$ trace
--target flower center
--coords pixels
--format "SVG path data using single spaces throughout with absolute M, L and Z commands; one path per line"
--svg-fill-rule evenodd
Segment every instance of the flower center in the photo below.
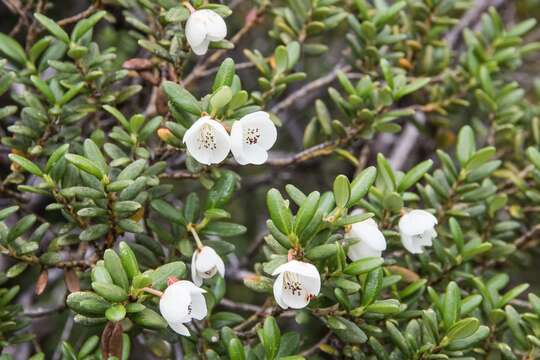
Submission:
M 212 127 L 208 125 L 204 125 L 200 131 L 198 136 L 197 141 L 199 145 L 199 149 L 203 148 L 207 150 L 215 150 L 217 149 L 217 145 L 216 140 L 215 131 Z
M 244 131 L 243 137 L 246 144 L 251 145 L 257 144 L 261 136 L 259 128 L 245 128 Z
M 297 296 L 301 296 L 303 291 L 303 287 L 296 274 L 288 272 L 286 272 L 284 276 L 284 288 L 285 290 L 289 290 L 292 294 L 293 295 Z

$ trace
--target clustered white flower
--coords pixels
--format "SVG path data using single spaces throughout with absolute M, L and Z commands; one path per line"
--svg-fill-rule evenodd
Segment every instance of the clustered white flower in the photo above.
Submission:
M 200 287 L 205 279 L 209 279 L 217 274 L 224 277 L 225 271 L 224 262 L 214 249 L 208 246 L 202 246 L 194 252 L 191 265 L 192 278 L 193 282 L 183 280 L 172 283 L 161 296 L 160 303 L 160 312 L 172 329 L 180 335 L 189 336 L 189 330 L 185 324 L 189 323 L 192 319 L 201 320 L 206 317 L 208 311 L 204 296 L 205 290 Z M 277 276 L 273 285 L 273 292 L 276 303 L 283 309 L 300 309 L 306 307 L 310 301 L 319 295 L 321 287 L 321 279 L 318 269 L 312 264 L 298 260 L 293 259 L 275 268 L 272 275 Z M 432 241 L 437 235 L 435 228 L 437 218 L 425 210 L 412 210 L 402 216 L 398 225 L 403 246 L 410 252 L 414 254 L 423 253 L 424 247 L 432 245 Z M 376 222 L 372 218 L 351 225 L 344 237 L 350 242 L 347 255 L 353 261 L 368 257 L 381 257 L 383 252 L 386 248 L 386 241 Z M 248 147 L 247 153 L 239 151 L 245 161 L 258 161 L 262 160 L 262 155 L 253 155 Z M 248 119 L 238 126 L 251 126 L 252 119 L 257 119 L 257 115 Z M 201 118 L 209 126 L 214 126 L 213 120 Z M 210 154 L 208 158 L 212 159 L 214 155 Z M 264 148 L 264 144 L 259 145 Z
M 193 254 L 191 267 L 192 279 L 196 286 L 201 286 L 204 279 L 208 279 L 212 277 L 218 272 L 223 278 L 225 274 L 225 266 L 223 261 L 213 248 L 204 245 L 201 249 L 197 249 Z
M 428 246 L 432 246 L 432 241 L 437 235 L 435 228 L 437 221 L 436 217 L 424 210 L 413 210 L 402 216 L 399 222 L 399 229 L 403 246 L 411 253 L 416 254 L 423 253 L 423 247 Z
M 187 21 L 185 29 L 186 38 L 193 51 L 197 55 L 203 55 L 207 52 L 210 42 L 219 41 L 223 40 L 227 34 L 227 29 L 226 24 L 222 17 L 212 10 L 206 9 L 193 11 Z
M 268 157 L 267 151 L 273 146 L 277 138 L 277 130 L 268 113 L 262 111 L 258 111 L 253 113 L 246 115 L 239 120 L 233 123 L 230 136 L 222 124 L 208 116 L 204 116 L 198 119 L 184 134 L 183 141 L 186 145 L 188 153 L 200 163 L 207 165 L 216 164 L 222 162 L 227 156 L 231 150 L 236 161 L 240 164 L 254 164 L 259 165 L 264 163 Z

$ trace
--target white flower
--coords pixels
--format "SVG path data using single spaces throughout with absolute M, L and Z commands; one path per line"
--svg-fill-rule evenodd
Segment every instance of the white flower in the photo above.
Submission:
M 401 240 L 404 247 L 410 252 L 414 254 L 423 253 L 423 246 L 432 246 L 432 239 L 436 237 L 437 235 L 435 228 L 437 221 L 436 217 L 424 210 L 413 210 L 402 216 L 399 222 L 399 228 L 401 236 Z
M 281 265 L 274 271 L 272 275 L 278 275 L 273 286 L 273 291 L 275 299 L 279 306 L 286 310 L 289 307 L 299 309 L 307 306 L 311 299 L 315 297 L 319 294 L 321 285 L 320 275 L 317 269 L 314 265 L 296 260 L 293 260 Z
M 352 239 L 357 241 L 349 246 L 347 254 L 349 258 L 353 261 L 368 257 L 381 257 L 382 251 L 386 249 L 386 241 L 383 234 L 379 229 L 377 223 L 371 218 L 360 222 L 352 224 L 350 231 L 345 234 L 345 239 Z
M 181 280 L 168 286 L 161 297 L 159 305 L 160 311 L 163 317 L 174 331 L 179 334 L 186 336 L 190 335 L 188 328 L 184 324 L 189 322 L 193 319 L 201 320 L 207 316 L 207 306 L 203 295 L 206 291 L 196 286 L 191 281 Z
M 207 52 L 210 41 L 221 41 L 226 37 L 227 29 L 225 22 L 222 17 L 212 10 L 202 9 L 193 12 L 188 19 L 186 25 L 185 32 L 187 40 L 194 53 L 198 55 L 203 55 Z
M 258 111 L 244 116 L 240 120 L 233 123 L 231 131 L 231 150 L 237 162 L 242 165 L 249 164 L 254 164 L 258 165 L 266 162 L 268 155 L 267 151 L 273 146 L 277 138 L 277 131 L 273 122 L 271 121 L 268 113 L 262 111 Z
M 183 141 L 186 145 L 189 154 L 196 159 L 199 163 L 207 165 L 220 163 L 226 158 L 230 150 L 230 138 L 226 130 L 220 123 L 208 116 L 205 116 L 198 119 L 184 134 Z
M 195 250 L 192 259 L 191 269 L 193 282 L 198 286 L 202 286 L 203 280 L 213 277 L 217 273 L 224 277 L 225 271 L 225 267 L 223 261 L 213 248 L 205 246 L 200 249 Z

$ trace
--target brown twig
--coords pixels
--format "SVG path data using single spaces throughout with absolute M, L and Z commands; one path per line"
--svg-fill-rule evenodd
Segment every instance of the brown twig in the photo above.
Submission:
M 181 82 L 184 87 L 188 87 L 194 80 L 198 78 L 203 77 L 209 67 L 217 61 L 223 56 L 224 56 L 227 50 L 223 49 L 215 52 L 207 58 L 201 63 L 195 66 L 195 67 L 187 77 Z M 246 21 L 243 27 L 231 38 L 230 42 L 237 45 L 244 36 L 257 24 L 264 13 L 265 8 L 264 6 L 258 9 L 252 9 L 246 17 Z
M 351 70 L 351 66 L 338 63 L 331 72 L 326 75 L 308 83 L 288 96 L 283 100 L 278 103 L 271 108 L 271 112 L 276 113 L 276 114 L 291 106 L 300 99 L 305 98 L 305 96 L 315 90 L 320 88 L 333 82 L 337 75 L 340 71 L 346 73 Z

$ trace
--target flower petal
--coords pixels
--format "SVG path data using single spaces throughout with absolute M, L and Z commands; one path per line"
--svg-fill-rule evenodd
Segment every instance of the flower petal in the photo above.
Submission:
M 191 312 L 192 317 L 198 320 L 201 320 L 206 317 L 207 313 L 207 308 L 205 299 L 203 295 L 199 293 L 192 293 Z
M 222 125 L 208 116 L 204 116 L 197 120 L 186 132 L 182 140 L 186 145 L 188 151 L 199 163 L 209 165 L 215 163 L 219 163 L 226 158 L 230 150 L 230 140 L 226 131 Z
M 214 249 L 208 246 L 204 246 L 201 250 L 196 250 L 198 253 L 196 264 L 196 268 L 198 272 L 207 272 L 215 268 L 217 263 L 220 259 L 219 255 L 215 251 Z
M 185 32 L 186 38 L 189 44 L 192 48 L 195 47 L 200 46 L 207 37 L 206 22 L 204 14 L 200 11 L 196 11 L 192 14 L 191 14 L 186 23 Z
M 246 115 L 239 120 L 242 124 L 244 130 L 244 134 L 249 129 L 257 130 L 259 137 L 257 142 L 263 149 L 268 150 L 273 146 L 277 139 L 277 130 L 275 125 L 270 119 L 269 114 L 263 111 L 258 111 L 253 113 Z
M 176 323 L 170 323 L 171 322 L 168 323 L 172 330 L 181 335 L 186 336 L 190 336 L 190 333 L 188 329 L 184 324 L 180 322 Z
M 203 280 L 202 278 L 199 274 L 197 270 L 196 264 L 198 253 L 198 251 L 194 251 L 192 258 L 191 267 L 191 271 L 192 279 L 193 283 L 197 286 L 201 286 L 203 284 Z
M 381 251 L 386 249 L 386 241 L 383 234 L 378 228 L 376 223 L 371 219 L 369 219 L 358 223 L 352 224 L 351 231 L 346 234 L 346 238 L 354 237 L 359 239 L 373 249 Z
M 287 272 L 281 274 L 284 278 L 284 282 L 282 294 L 282 301 L 288 306 L 292 308 L 297 309 L 303 308 L 308 305 L 311 298 L 310 293 L 304 285 L 306 285 L 306 278 L 302 277 L 295 273 Z
M 415 209 L 402 216 L 399 222 L 399 227 L 400 231 L 409 235 L 421 234 L 428 229 L 433 228 L 437 223 L 437 218 L 427 211 Z
M 274 280 L 273 288 L 273 292 L 276 302 L 281 308 L 286 309 L 288 308 L 287 304 L 283 302 L 282 298 L 283 294 L 283 274 L 279 274 L 275 281 Z
M 421 246 L 416 243 L 414 235 L 409 235 L 402 233 L 401 234 L 401 240 L 403 245 L 410 253 L 417 254 L 423 253 L 423 249 L 422 246 Z
M 382 253 L 381 249 L 380 251 L 373 248 L 367 243 L 361 240 L 349 246 L 347 250 L 347 256 L 353 261 L 359 260 L 363 258 L 370 257 L 381 257 Z
M 218 41 L 222 40 L 226 37 L 227 33 L 227 28 L 224 19 L 215 12 L 211 10 L 207 9 L 199 10 L 199 11 L 204 13 L 206 23 L 206 27 L 207 37 L 210 41 Z
M 201 43 L 198 45 L 192 45 L 191 47 L 194 53 L 197 55 L 202 56 L 200 55 L 205 55 L 208 50 L 210 42 L 211 41 L 207 38 L 205 38 L 202 43 Z
M 167 322 L 174 323 L 189 321 L 189 312 L 188 308 L 191 301 L 191 297 L 189 292 L 186 292 L 182 286 L 177 286 L 178 282 L 166 288 L 160 300 L 159 304 L 160 312 Z

